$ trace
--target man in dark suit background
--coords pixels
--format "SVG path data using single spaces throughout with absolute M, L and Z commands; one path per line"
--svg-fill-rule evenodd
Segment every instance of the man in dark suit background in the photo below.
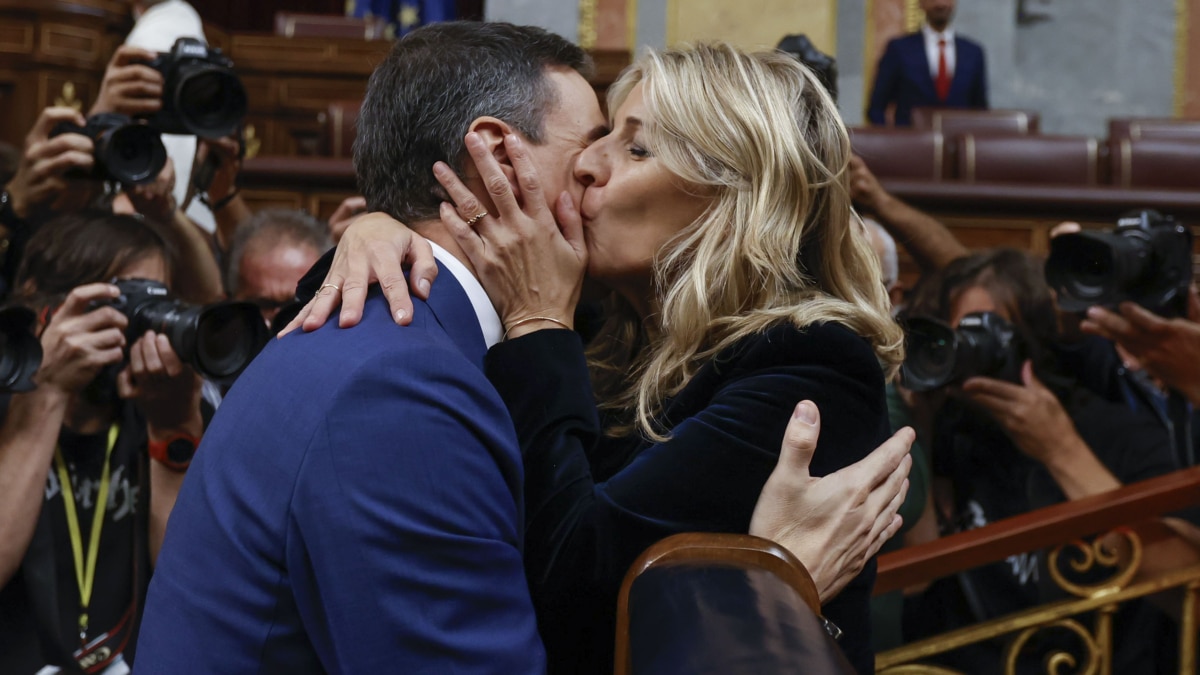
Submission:
M 398 328 L 378 290 L 368 298 L 360 328 L 346 332 L 331 324 L 312 333 L 293 333 L 269 345 L 236 383 L 208 430 L 175 508 L 146 602 L 136 669 L 148 673 L 542 673 L 546 662 L 522 565 L 524 522 L 522 460 L 509 412 L 481 370 L 486 349 L 502 338 L 499 317 L 437 212 L 443 197 L 429 168 L 440 159 L 462 170 L 468 129 L 504 163 L 504 135 L 516 134 L 541 173 L 547 195 L 582 189 L 571 177 L 575 157 L 607 124 L 583 75 L 590 63 L 581 49 L 541 29 L 500 24 L 444 23 L 423 28 L 400 40 L 372 76 L 359 120 L 354 157 L 358 180 L 369 207 L 408 222 L 433 245 L 439 268 L 437 293 L 414 303 L 410 327 Z M 477 173 L 463 175 L 485 208 L 495 212 Z
M 958 35 L 950 25 L 957 0 L 920 0 L 919 4 L 927 19 L 920 31 L 891 40 L 878 64 L 875 83 L 866 115 L 872 124 L 885 125 L 887 107 L 894 105 L 894 126 L 911 126 L 911 109 L 919 106 L 988 109 L 988 101 L 985 57 L 981 45 Z

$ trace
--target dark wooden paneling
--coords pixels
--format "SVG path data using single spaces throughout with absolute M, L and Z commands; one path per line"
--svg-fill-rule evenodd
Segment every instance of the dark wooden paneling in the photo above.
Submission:
M 243 0 L 192 0 L 192 3 L 204 20 L 220 25 L 231 31 L 257 31 L 268 32 L 273 29 L 275 11 L 322 14 L 345 14 L 345 0 L 258 0 L 250 2 Z
M 0 0 L 0 103 L 4 107 L 0 119 L 0 140 L 20 147 L 43 107 L 58 104 L 67 104 L 86 110 L 97 93 L 108 58 L 132 25 L 127 3 L 108 0 L 77 0 L 73 2 L 60 2 L 56 0 Z
M 193 0 L 192 4 L 205 20 L 223 26 L 232 31 L 258 31 L 267 32 L 272 31 L 275 11 L 322 14 L 344 14 L 346 6 L 345 0 L 270 0 L 251 2 L 243 0 Z M 481 20 L 484 12 L 484 0 L 458 0 L 456 9 L 459 18 Z

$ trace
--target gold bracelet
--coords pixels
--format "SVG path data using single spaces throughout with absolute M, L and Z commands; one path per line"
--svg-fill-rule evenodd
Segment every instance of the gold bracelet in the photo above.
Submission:
M 513 329 L 521 325 L 535 321 L 547 321 L 558 325 L 567 330 L 571 330 L 571 327 L 564 322 L 555 318 L 544 316 L 532 316 L 514 322 L 506 328 L 502 340 L 507 340 L 509 332 Z

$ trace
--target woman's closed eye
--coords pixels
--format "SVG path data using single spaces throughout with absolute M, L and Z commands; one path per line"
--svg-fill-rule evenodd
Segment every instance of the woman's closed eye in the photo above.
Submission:
M 628 151 L 631 156 L 637 159 L 644 159 L 652 156 L 648 150 L 640 145 L 636 144 L 632 144 L 628 147 Z

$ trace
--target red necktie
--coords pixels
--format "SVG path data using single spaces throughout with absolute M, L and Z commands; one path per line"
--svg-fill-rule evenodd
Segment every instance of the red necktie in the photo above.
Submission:
M 939 99 L 944 102 L 948 97 L 951 84 L 951 78 L 948 71 L 946 59 L 946 43 L 945 39 L 939 39 L 939 46 L 938 69 L 935 83 L 936 93 Z

